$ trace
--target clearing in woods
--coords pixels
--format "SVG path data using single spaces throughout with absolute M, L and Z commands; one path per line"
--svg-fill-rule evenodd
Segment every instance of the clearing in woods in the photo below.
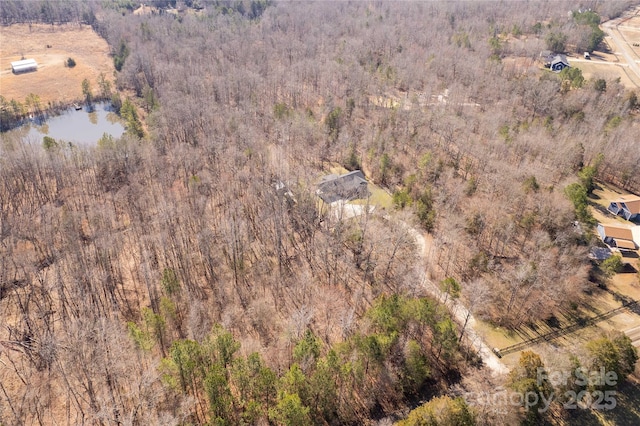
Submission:
M 625 12 L 622 16 L 611 21 L 604 22 L 601 27 L 607 34 L 602 45 L 607 47 L 607 52 L 595 51 L 591 53 L 591 60 L 587 60 L 580 57 L 569 58 L 569 62 L 581 69 L 585 78 L 590 79 L 603 78 L 613 80 L 619 78 L 621 84 L 628 88 L 633 89 L 640 87 L 640 6 Z
M 49 102 L 60 102 L 66 104 L 83 99 L 82 82 L 85 78 L 89 80 L 94 95 L 98 93 L 98 76 L 103 71 L 107 79 L 112 81 L 114 68 L 108 44 L 88 25 L 69 24 L 61 25 L 33 24 L 15 24 L 8 26 L 0 26 L 0 94 L 9 102 L 12 98 L 22 103 L 31 92 L 40 97 L 41 107 L 46 107 Z M 11 69 L 11 62 L 23 59 L 36 59 L 38 66 L 38 71 L 15 75 Z M 65 67 L 68 58 L 73 58 L 77 65 L 72 68 Z

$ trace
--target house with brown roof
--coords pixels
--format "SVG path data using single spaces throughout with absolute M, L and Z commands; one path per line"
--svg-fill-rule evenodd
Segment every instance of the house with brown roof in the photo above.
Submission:
M 634 233 L 632 228 L 620 225 L 611 225 L 597 224 L 597 231 L 603 242 L 612 248 L 616 248 L 620 250 L 634 250 L 638 249 L 638 245 L 634 239 Z
M 611 202 L 608 208 L 609 211 L 614 214 L 622 217 L 630 221 L 640 221 L 640 196 L 630 195 L 626 195 L 618 198 L 618 199 Z

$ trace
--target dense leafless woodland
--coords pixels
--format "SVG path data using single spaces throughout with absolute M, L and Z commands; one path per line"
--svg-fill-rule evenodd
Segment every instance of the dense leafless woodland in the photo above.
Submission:
M 86 21 L 125 59 L 116 77 L 121 96 L 132 98 L 145 124 L 143 139 L 130 135 L 94 148 L 43 149 L 41 141 L 1 140 L 0 167 L 0 424 L 179 424 L 208 422 L 293 424 L 311 421 L 321 424 L 360 423 L 394 413 L 409 401 L 440 394 L 461 375 L 491 385 L 473 372 L 475 362 L 439 303 L 426 297 L 419 281 L 416 245 L 403 222 L 429 230 L 428 275 L 437 281 L 452 276 L 461 283 L 463 297 L 478 315 L 509 328 L 549 316 L 590 289 L 586 257 L 589 236 L 571 225 L 577 216 L 563 189 L 603 153 L 596 176 L 635 192 L 640 191 L 637 97 L 614 81 L 606 81 L 606 91 L 596 90 L 591 81 L 572 89 L 534 63 L 549 31 L 573 31 L 566 11 L 593 6 L 604 19 L 626 9 L 626 2 L 319 2 L 315 3 L 203 2 L 199 14 L 134 16 L 128 9 L 89 3 L 46 2 L 49 8 L 9 1 L 0 3 L 3 23 Z M 369 178 L 408 200 L 404 210 L 380 211 L 352 220 L 339 220 L 318 211 L 314 185 L 330 162 L 363 169 Z M 405 320 L 390 326 L 385 311 Z M 484 415 L 482 422 L 513 421 Z M 284 182 L 293 196 L 275 189 Z M 502 60 L 514 55 L 523 61 Z

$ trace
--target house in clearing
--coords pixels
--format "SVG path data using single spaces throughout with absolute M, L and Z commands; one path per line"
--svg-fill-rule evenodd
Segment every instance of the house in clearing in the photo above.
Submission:
M 570 67 L 569 63 L 565 55 L 559 54 L 554 57 L 551 61 L 549 66 L 550 70 L 554 71 L 555 72 L 559 72 L 563 70 L 565 68 Z
M 11 62 L 12 70 L 13 74 L 27 73 L 25 72 L 37 71 L 38 66 L 37 62 L 33 59 L 27 59 Z
M 611 225 L 597 224 L 597 231 L 603 242 L 612 248 L 620 250 L 634 250 L 638 249 L 638 245 L 634 240 L 634 233 L 632 228 L 619 225 Z
M 339 201 L 348 201 L 356 199 L 365 198 L 369 196 L 367 181 L 362 171 L 357 170 L 341 175 L 331 175 L 325 176 L 319 184 L 316 193 L 324 202 L 330 204 Z
M 622 196 L 616 200 L 612 201 L 608 206 L 608 210 L 615 215 L 621 216 L 627 220 L 632 221 L 640 221 L 640 196 L 630 195 Z

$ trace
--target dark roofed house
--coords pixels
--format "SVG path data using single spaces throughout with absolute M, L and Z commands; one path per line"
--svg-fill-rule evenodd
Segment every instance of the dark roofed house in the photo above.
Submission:
M 369 193 L 366 179 L 361 170 L 357 170 L 341 175 L 329 175 L 324 177 L 318 186 L 317 193 L 320 198 L 325 202 L 329 204 L 340 200 L 347 201 L 355 199 L 364 198 L 368 197 Z
M 616 225 L 609 225 L 597 224 L 597 230 L 603 242 L 610 247 L 625 250 L 636 250 L 638 247 L 634 241 L 634 237 L 632 229 L 627 227 Z
M 622 196 L 618 199 L 611 202 L 608 208 L 609 211 L 614 214 L 623 217 L 627 220 L 632 221 L 640 221 L 640 196 L 628 195 L 630 196 Z
M 565 68 L 570 67 L 569 63 L 565 55 L 560 54 L 553 57 L 553 58 L 550 63 L 550 69 L 555 72 L 559 72 L 563 70 Z

